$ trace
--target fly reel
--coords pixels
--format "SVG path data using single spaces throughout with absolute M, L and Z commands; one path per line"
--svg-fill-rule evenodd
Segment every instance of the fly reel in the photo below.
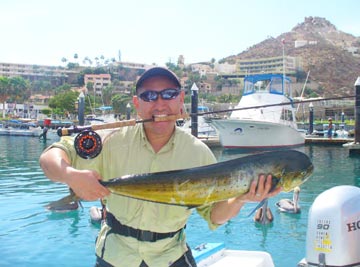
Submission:
M 76 151 L 79 156 L 85 159 L 91 159 L 97 157 L 100 153 L 102 149 L 102 143 L 101 138 L 95 131 L 89 130 L 85 130 L 81 132 L 75 137 L 74 144 L 74 146 Z

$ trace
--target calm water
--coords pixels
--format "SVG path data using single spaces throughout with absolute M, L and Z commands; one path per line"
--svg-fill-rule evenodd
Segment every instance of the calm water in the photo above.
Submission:
M 50 143 L 44 143 L 35 138 L 0 136 L 0 201 L 1 205 L 0 214 L 0 266 L 35 266 L 39 267 L 52 266 L 67 266 L 78 267 L 93 266 L 94 260 L 94 242 L 99 228 L 91 224 L 88 211 L 91 206 L 98 205 L 98 202 L 83 202 L 84 209 L 66 213 L 52 213 L 45 210 L 44 205 L 67 194 L 67 188 L 63 185 L 50 182 L 44 175 L 39 167 L 38 160 L 40 153 Z M 283 193 L 269 201 L 269 205 L 272 209 L 275 219 L 271 225 L 264 227 L 258 226 L 246 215 L 254 208 L 255 204 L 249 204 L 244 208 L 242 213 L 230 222 L 214 231 L 209 231 L 206 224 L 195 212 L 191 218 L 186 229 L 189 245 L 193 247 L 205 242 L 224 242 L 229 249 L 262 250 L 270 252 L 277 267 L 286 267 L 295 266 L 305 255 L 305 242 L 308 211 L 313 201 L 319 193 L 334 186 L 342 184 L 360 186 L 360 158 L 349 157 L 347 150 L 339 146 L 306 146 L 298 149 L 311 157 L 315 167 L 315 171 L 309 181 L 303 185 L 300 197 L 302 213 L 298 215 L 279 214 L 273 204 L 281 198 L 292 198 L 292 193 Z M 243 156 L 240 152 L 229 152 L 218 149 L 213 151 L 221 161 L 232 158 Z

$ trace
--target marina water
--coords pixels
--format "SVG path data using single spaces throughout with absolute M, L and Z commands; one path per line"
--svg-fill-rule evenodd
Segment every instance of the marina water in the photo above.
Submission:
M 89 207 L 96 205 L 100 202 L 83 202 L 83 209 L 64 213 L 53 213 L 46 210 L 43 206 L 68 194 L 66 185 L 51 182 L 45 177 L 38 164 L 38 159 L 41 153 L 50 143 L 40 141 L 36 138 L 22 137 L 0 136 L 0 201 L 1 205 L 0 214 L 0 266 L 35 266 L 39 267 L 60 266 L 83 267 L 94 266 L 94 244 L 99 227 L 91 223 L 89 217 Z M 281 198 L 292 198 L 292 193 L 281 193 L 268 201 L 274 215 L 274 221 L 270 225 L 262 226 L 253 222 L 253 218 L 247 216 L 257 204 L 248 203 L 239 215 L 226 224 L 213 231 L 209 230 L 206 223 L 194 212 L 189 221 L 186 229 L 186 233 L 189 245 L 193 248 L 207 242 L 224 242 L 227 248 L 234 249 L 268 251 L 272 256 L 276 267 L 288 267 L 295 266 L 305 255 L 305 247 L 308 211 L 315 198 L 323 191 L 338 185 L 354 185 L 360 187 L 360 157 L 350 157 L 348 151 L 340 146 L 313 146 L 307 145 L 296 149 L 307 154 L 311 159 L 315 167 L 314 173 L 306 183 L 301 186 L 300 203 L 302 210 L 300 214 L 294 215 L 278 213 L 274 204 Z M 223 150 L 219 148 L 213 150 L 219 161 L 244 156 L 243 151 Z

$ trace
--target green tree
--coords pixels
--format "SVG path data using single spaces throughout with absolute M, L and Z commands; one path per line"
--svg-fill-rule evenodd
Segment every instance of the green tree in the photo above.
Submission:
M 105 105 L 111 105 L 111 100 L 114 89 L 115 88 L 111 85 L 109 85 L 105 87 L 102 90 L 102 95 L 103 101 Z
M 239 102 L 240 98 L 241 97 L 230 94 L 224 94 L 217 97 L 217 102 L 222 103 L 235 103 Z
M 5 106 L 5 103 L 8 98 L 10 95 L 9 79 L 6 77 L 4 77 L 0 76 L 0 102 L 4 104 L 2 105 Z M 5 118 L 5 107 L 3 110 L 3 118 Z
M 55 94 L 60 94 L 71 90 L 71 86 L 69 84 L 65 84 L 60 86 L 56 88 L 55 89 Z
M 33 81 L 30 85 L 31 91 L 36 93 L 45 92 L 49 93 L 52 87 L 50 82 L 46 80 L 35 80 L 37 81 Z
M 61 60 L 62 63 L 63 61 L 64 65 L 67 61 L 67 60 L 64 56 Z
M 29 82 L 25 80 L 21 77 L 14 77 L 10 78 L 4 77 L 0 77 L 0 98 L 1 104 L 2 102 L 5 107 L 5 103 L 7 100 L 16 101 L 22 102 L 30 97 L 30 92 L 29 88 L 30 88 Z M 5 109 L 3 109 L 3 117 L 5 117 Z
M 66 111 L 67 112 L 71 113 L 75 113 L 75 102 L 76 102 L 79 95 L 79 93 L 77 92 L 71 91 L 67 91 L 58 94 L 51 98 L 49 102 L 49 107 L 52 108 L 54 113 L 58 115 L 64 115 Z
M 30 96 L 30 89 L 29 91 L 30 86 L 29 82 L 21 77 L 11 77 L 13 78 L 9 78 L 10 91 L 12 96 L 11 97 L 15 99 L 13 100 L 24 100 L 29 98 Z
M 111 102 L 115 113 L 127 114 L 126 113 L 126 105 L 131 102 L 131 96 L 127 94 L 116 94 L 116 95 L 112 97 Z
M 51 115 L 52 111 L 50 108 L 46 108 L 41 110 L 42 114 L 43 114 L 49 117 Z

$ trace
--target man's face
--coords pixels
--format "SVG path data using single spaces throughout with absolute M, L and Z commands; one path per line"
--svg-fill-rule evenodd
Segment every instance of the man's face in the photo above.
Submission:
M 182 91 L 176 98 L 169 100 L 163 100 L 159 94 L 157 101 L 148 102 L 144 101 L 138 96 L 134 96 L 133 101 L 134 105 L 137 110 L 139 116 L 143 119 L 149 119 L 154 116 L 175 115 L 180 114 L 183 108 L 184 98 L 184 92 Z M 145 91 L 150 90 L 159 92 L 165 89 L 171 88 L 175 89 L 179 89 L 176 84 L 167 78 L 162 76 L 150 78 L 144 81 L 141 87 L 138 91 L 137 95 L 139 95 Z M 159 132 L 163 131 L 167 129 L 172 129 L 174 126 L 174 121 L 167 121 L 161 122 L 146 123 L 145 128 L 150 130 L 150 128 Z

